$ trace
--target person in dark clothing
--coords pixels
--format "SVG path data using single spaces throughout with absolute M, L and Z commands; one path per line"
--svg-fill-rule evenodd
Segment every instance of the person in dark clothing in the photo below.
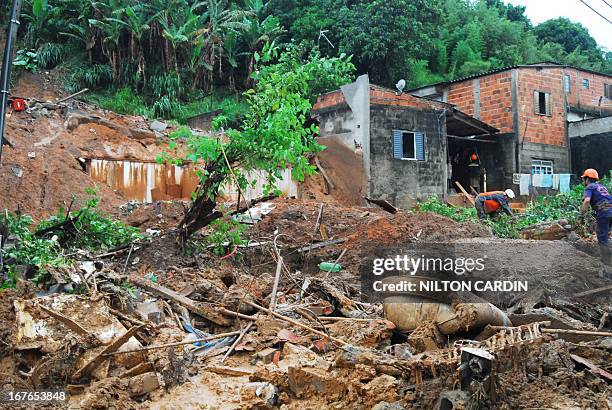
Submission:
M 495 191 L 485 192 L 478 195 L 475 200 L 475 206 L 479 219 L 483 219 L 488 215 L 492 215 L 501 210 L 511 216 L 514 216 L 509 204 L 509 199 L 514 199 L 516 194 L 510 189 L 503 191 Z
M 597 223 L 596 232 L 600 250 L 601 259 L 605 266 L 606 274 L 612 274 L 612 249 L 609 242 L 609 234 L 612 229 L 612 197 L 605 186 L 598 182 L 599 178 L 596 169 L 586 169 L 581 177 L 585 186 L 581 208 L 581 213 L 587 213 L 589 206 L 596 212 L 596 221 Z

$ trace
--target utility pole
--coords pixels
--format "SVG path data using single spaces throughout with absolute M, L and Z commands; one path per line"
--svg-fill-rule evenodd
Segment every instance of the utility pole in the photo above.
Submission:
M 4 51 L 3 65 L 0 80 L 0 135 L 0 166 L 1 166 L 3 142 L 4 137 L 5 121 L 6 108 L 8 99 L 12 61 L 12 51 L 17 35 L 19 24 L 19 18 L 22 4 L 22 0 L 14 0 L 8 24 L 7 36 Z

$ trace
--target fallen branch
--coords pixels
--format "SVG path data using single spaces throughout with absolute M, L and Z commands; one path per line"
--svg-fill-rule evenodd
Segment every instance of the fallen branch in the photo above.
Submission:
M 254 324 L 254 322 L 250 322 L 241 332 L 234 342 L 230 347 L 221 360 L 220 363 L 223 363 L 227 358 L 233 351 L 238 344 Z
M 317 330 L 309 326 L 303 324 L 295 320 L 285 316 L 279 314 L 267 308 L 258 305 L 246 300 L 243 302 L 254 308 L 265 312 L 272 315 L 277 318 L 283 320 L 296 326 L 304 329 L 312 333 L 316 334 L 332 341 L 343 346 L 348 345 L 348 343 L 340 339 L 330 336 L 323 332 Z
M 239 214 L 245 212 L 255 205 L 259 203 L 274 199 L 278 197 L 278 195 L 272 194 L 269 195 L 253 199 L 246 205 L 235 210 L 229 213 L 231 215 Z
M 335 187 L 331 179 L 324 168 L 322 166 L 319 161 L 318 156 L 315 155 L 314 159 L 317 167 L 321 173 L 321 174 L 325 180 L 326 183 L 328 184 L 329 188 L 334 189 Z
M 348 239 L 344 238 L 339 238 L 341 239 L 336 239 L 323 242 L 321 242 L 306 246 L 298 248 L 297 251 L 301 253 L 316 249 L 322 248 L 333 245 L 345 242 Z
M 192 344 L 200 342 L 206 342 L 215 340 L 231 336 L 239 335 L 242 331 L 233 331 L 231 332 L 223 333 L 211 336 L 205 338 L 195 339 L 187 341 L 178 342 L 159 345 L 147 346 L 137 349 L 122 351 L 118 351 L 107 353 L 106 352 L 105 356 L 110 356 L 114 355 L 140 352 L 150 350 L 161 349 L 169 347 L 174 347 L 184 345 Z
M 89 91 L 89 89 L 87 88 L 85 88 L 81 90 L 68 96 L 56 101 L 56 104 L 59 104 L 67 101 L 76 97 L 77 96 Z

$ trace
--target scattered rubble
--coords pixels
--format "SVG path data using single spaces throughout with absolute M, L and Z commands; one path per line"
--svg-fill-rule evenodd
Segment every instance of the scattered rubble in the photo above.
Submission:
M 472 408 L 611 408 L 612 318 L 608 282 L 598 276 L 600 265 L 584 243 L 561 240 L 572 230 L 564 221 L 531 229 L 522 240 L 495 240 L 484 226 L 468 222 L 459 223 L 438 215 L 398 209 L 375 199 L 376 207 L 346 207 L 312 192 L 309 199 L 271 198 L 233 214 L 233 218 L 248 225 L 245 244 L 220 244 L 226 253 L 220 256 L 200 244 L 181 252 L 174 228 L 185 210 L 181 201 L 161 201 L 150 204 L 133 203 L 104 185 L 99 191 L 107 209 L 147 234 L 146 238 L 96 255 L 83 251 L 74 252 L 75 264 L 52 272 L 49 278 L 34 285 L 26 265 L 16 269 L 16 288 L 0 292 L 0 389 L 55 389 L 68 391 L 70 408 L 177 408 L 241 409 L 246 408 L 370 408 L 382 410 Z M 41 219 L 79 188 L 93 184 L 78 158 L 122 157 L 152 160 L 167 143 L 154 133 L 166 130 L 166 124 L 99 112 L 71 112 L 64 130 L 62 113 L 44 106 L 10 119 L 8 130 L 15 147 L 6 149 L 9 167 L 1 167 L 0 197 Z M 484 255 L 499 277 L 530 280 L 541 286 L 537 291 L 492 299 L 483 293 L 447 303 L 434 300 L 387 300 L 383 303 L 369 302 L 361 297 L 360 276 L 364 260 L 383 246 L 419 245 L 429 242 L 473 254 Z

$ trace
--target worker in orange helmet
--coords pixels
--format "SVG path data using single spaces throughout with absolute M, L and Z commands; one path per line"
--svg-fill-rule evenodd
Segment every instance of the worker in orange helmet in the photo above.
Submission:
M 605 266 L 604 277 L 608 274 L 612 274 L 612 249 L 609 242 L 609 234 L 612 229 L 612 197 L 605 186 L 599 182 L 599 177 L 598 172 L 591 168 L 584 171 L 581 178 L 585 187 L 584 189 L 583 200 L 580 209 L 583 214 L 587 212 L 590 205 L 596 213 L 596 230 L 597 238 L 599 243 L 601 258 Z
M 477 191 L 480 191 L 480 177 L 481 173 L 480 166 L 480 158 L 476 152 L 472 152 L 468 159 L 468 165 L 469 185 Z
M 484 219 L 488 215 L 492 215 L 501 210 L 513 217 L 513 213 L 508 201 L 515 198 L 515 192 L 511 189 L 507 189 L 504 191 L 492 191 L 479 194 L 475 199 L 475 207 L 477 211 L 477 214 L 480 219 Z

